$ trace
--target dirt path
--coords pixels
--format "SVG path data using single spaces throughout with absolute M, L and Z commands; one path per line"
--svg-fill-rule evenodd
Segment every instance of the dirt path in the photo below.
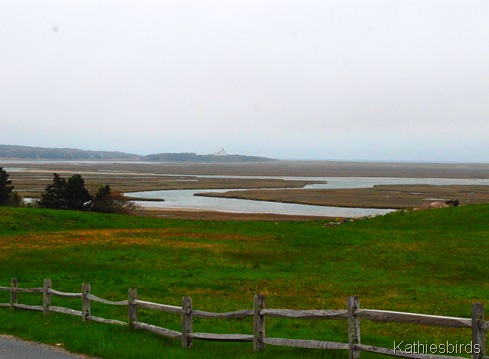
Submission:
M 29 342 L 21 340 L 12 336 L 0 335 L 0 359 L 33 359 L 31 358 L 43 359 L 97 359 L 96 358 L 83 355 L 70 353 L 62 348 L 34 342 Z

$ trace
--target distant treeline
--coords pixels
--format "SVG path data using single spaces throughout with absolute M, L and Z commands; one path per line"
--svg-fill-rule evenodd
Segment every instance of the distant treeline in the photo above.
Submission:
M 153 154 L 145 156 L 120 152 L 102 151 L 94 151 L 63 148 L 48 148 L 10 145 L 0 145 L 0 158 L 9 159 L 27 159 L 50 160 L 121 160 L 144 161 L 167 162 L 194 162 L 217 163 L 254 162 L 261 162 L 272 161 L 273 159 L 255 156 L 233 155 L 215 156 L 217 155 L 199 155 L 195 153 L 169 153 Z
M 142 156 L 120 152 L 100 151 L 92 151 L 63 148 L 48 148 L 23 146 L 5 145 L 0 145 L 0 158 L 25 159 L 35 159 L 58 160 L 114 160 L 118 159 L 120 160 L 124 159 L 129 160 L 137 160 Z

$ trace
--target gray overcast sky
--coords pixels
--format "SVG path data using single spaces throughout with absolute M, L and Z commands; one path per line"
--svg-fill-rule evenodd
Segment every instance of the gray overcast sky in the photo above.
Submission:
M 223 147 L 229 152 L 286 159 L 445 161 L 489 162 L 489 1 L 482 0 L 171 0 L 0 0 L 0 144 L 124 151 L 141 154 L 172 152 L 212 153 Z

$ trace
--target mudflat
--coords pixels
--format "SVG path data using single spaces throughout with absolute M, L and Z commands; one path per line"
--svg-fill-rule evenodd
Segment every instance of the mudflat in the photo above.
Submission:
M 38 198 L 51 179 L 54 172 L 67 176 L 74 174 L 82 174 L 90 190 L 95 190 L 99 185 L 110 184 L 114 190 L 125 192 L 180 189 L 230 189 L 230 192 L 205 195 L 257 200 L 345 207 L 400 208 L 422 206 L 429 201 L 442 200 L 459 200 L 461 204 L 468 204 L 489 202 L 489 186 L 444 186 L 422 185 L 385 185 L 359 189 L 304 189 L 304 185 L 322 182 L 314 178 L 308 179 L 303 177 L 369 177 L 489 179 L 489 164 L 384 163 L 317 161 L 277 161 L 262 163 L 237 163 L 233 164 L 197 163 L 180 163 L 89 161 L 5 161 L 0 163 L 9 172 L 15 188 L 23 197 Z M 256 219 L 256 216 L 200 211 L 202 212 L 173 210 L 157 211 L 152 210 L 147 213 L 184 218 L 247 219 Z M 256 215 L 263 219 L 276 219 L 276 216 Z M 234 189 L 250 189 L 247 191 L 231 192 Z M 292 219 L 287 216 L 280 216 L 281 219 Z M 250 178 L 258 175 L 265 178 Z M 290 177 L 285 179 L 269 177 Z
M 461 205 L 465 205 L 489 202 L 489 186 L 455 185 L 438 186 L 428 185 L 378 185 L 371 188 L 335 189 L 319 189 L 265 190 L 230 191 L 223 193 L 203 193 L 197 195 L 202 196 L 245 199 L 314 205 L 320 205 L 337 207 L 398 209 L 405 208 L 422 208 L 434 202 L 458 201 Z

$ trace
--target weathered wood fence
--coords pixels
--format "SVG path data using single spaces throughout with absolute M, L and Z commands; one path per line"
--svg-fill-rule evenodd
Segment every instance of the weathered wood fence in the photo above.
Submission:
M 0 287 L 0 291 L 10 292 L 10 303 L 0 303 L 0 307 L 6 307 L 41 311 L 46 315 L 50 312 L 57 312 L 81 317 L 83 322 L 92 321 L 110 324 L 125 325 L 138 330 L 146 330 L 163 336 L 181 340 L 183 348 L 191 348 L 194 339 L 201 340 L 235 342 L 253 342 L 254 351 L 265 350 L 266 345 L 284 346 L 317 349 L 348 350 L 350 359 L 358 359 L 363 351 L 393 356 L 420 359 L 452 359 L 460 357 L 418 352 L 414 353 L 362 344 L 360 338 L 360 319 L 382 322 L 407 323 L 450 328 L 472 328 L 472 343 L 471 350 L 473 359 L 489 359 L 486 355 L 485 340 L 485 331 L 489 330 L 489 321 L 485 321 L 483 303 L 474 303 L 472 307 L 472 318 L 462 318 L 368 309 L 361 309 L 357 295 L 348 297 L 346 310 L 298 310 L 265 308 L 265 295 L 259 294 L 255 295 L 253 309 L 221 313 L 194 310 L 191 297 L 183 297 L 181 307 L 138 300 L 137 289 L 129 289 L 127 301 L 111 301 L 92 295 L 90 284 L 83 283 L 81 293 L 70 293 L 58 291 L 52 288 L 51 279 L 45 279 L 43 287 L 33 288 L 19 288 L 17 279 L 13 278 L 10 287 Z M 348 320 L 348 343 L 315 340 L 276 338 L 266 336 L 266 317 L 303 319 Z M 224 334 L 193 332 L 193 318 L 209 318 L 236 319 L 254 317 L 253 334 Z M 138 321 L 138 308 L 153 310 L 181 315 L 182 321 L 182 332 L 176 331 Z M 91 315 L 91 301 L 109 305 L 128 306 L 128 322 L 103 318 Z M 68 308 L 50 305 L 52 295 L 64 298 L 77 298 L 81 300 L 81 311 Z M 26 305 L 18 302 L 18 293 L 43 293 L 43 305 Z

